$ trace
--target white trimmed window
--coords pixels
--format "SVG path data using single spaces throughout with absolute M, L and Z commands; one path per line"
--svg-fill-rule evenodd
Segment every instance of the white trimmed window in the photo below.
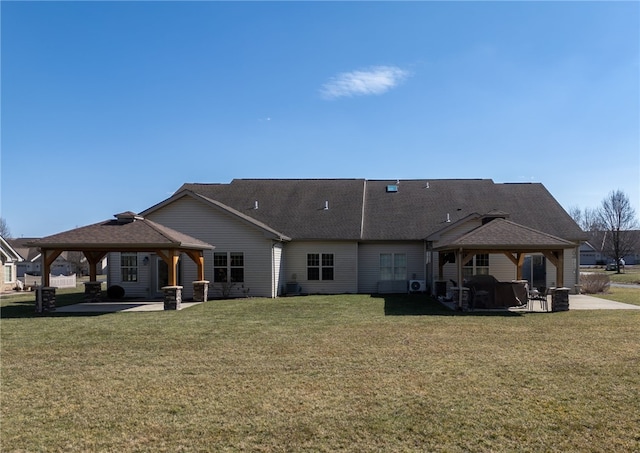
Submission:
M 13 264 L 5 264 L 4 267 L 4 282 L 6 283 L 10 283 L 14 282 Z
M 138 282 L 138 256 L 136 252 L 122 252 L 120 257 L 121 271 L 121 282 Z
M 214 252 L 214 281 L 218 282 L 239 283 L 244 282 L 244 254 L 241 252 Z
M 469 261 L 463 266 L 463 279 L 469 279 L 475 275 L 489 275 L 489 254 L 477 254 Z
M 407 258 L 405 253 L 380 253 L 380 280 L 384 281 L 387 280 L 407 280 Z
M 311 253 L 307 255 L 307 280 L 334 280 L 334 254 L 330 253 Z

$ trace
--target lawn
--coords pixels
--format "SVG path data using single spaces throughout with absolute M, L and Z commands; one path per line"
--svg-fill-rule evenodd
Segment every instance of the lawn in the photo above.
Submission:
M 608 275 L 610 278 L 612 283 L 637 284 L 640 284 L 640 265 L 635 265 L 631 266 L 626 266 L 623 272 L 619 273 L 619 274 L 614 271 L 607 271 L 601 267 L 585 268 L 584 271 L 589 272 L 602 273 Z
M 423 296 L 376 297 L 360 295 L 212 301 L 177 312 L 126 313 L 91 316 L 35 316 L 17 300 L 5 301 L 1 320 L 2 374 L 0 451 L 116 451 L 120 452 L 235 451 L 429 451 L 440 452 L 497 451 L 537 452 L 541 451 L 622 452 L 640 451 L 640 356 L 640 313 L 632 311 L 571 311 L 563 313 L 479 315 L 451 313 Z

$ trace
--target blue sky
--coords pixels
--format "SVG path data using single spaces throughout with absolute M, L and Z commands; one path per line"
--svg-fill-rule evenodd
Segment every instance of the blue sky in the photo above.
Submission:
M 385 179 L 490 178 L 497 182 L 542 182 L 564 207 L 597 207 L 610 190 L 624 190 L 640 214 L 640 3 L 634 2 L 1 2 L 1 111 L 1 212 L 14 237 L 40 237 L 108 219 L 120 211 L 141 211 L 167 198 L 185 182 L 228 182 L 235 178 L 356 178 Z

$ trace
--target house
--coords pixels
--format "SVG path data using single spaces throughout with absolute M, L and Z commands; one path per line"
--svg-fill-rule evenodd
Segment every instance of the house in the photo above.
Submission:
M 40 276 L 42 272 L 41 261 L 41 253 L 37 247 L 29 246 L 38 238 L 18 238 L 7 240 L 11 245 L 24 259 L 17 265 L 17 277 L 21 278 L 26 274 Z M 49 272 L 53 275 L 69 275 L 78 272 L 77 265 L 71 258 L 71 252 L 63 252 L 52 264 Z
M 580 262 L 582 266 L 588 266 L 605 265 L 615 261 L 613 256 L 610 256 L 612 247 L 610 240 L 611 234 L 607 231 L 590 231 L 586 233 L 588 240 L 581 245 L 580 252 Z M 625 246 L 631 248 L 630 252 L 623 256 L 626 265 L 632 265 L 640 263 L 640 230 L 629 230 L 629 231 L 620 232 L 625 234 L 624 240 Z
M 17 284 L 17 265 L 24 260 L 20 255 L 10 244 L 4 237 L 0 236 L 0 258 L 3 266 L 2 275 L 0 282 L 0 291 L 9 291 L 15 288 Z
M 586 238 L 584 233 L 541 183 L 494 183 L 491 179 L 408 180 L 323 179 L 235 179 L 229 184 L 185 184 L 172 196 L 140 213 L 140 217 L 215 246 L 203 251 L 205 280 L 209 281 L 209 296 L 250 296 L 277 297 L 288 293 L 325 294 L 406 292 L 412 290 L 432 292 L 449 291 L 453 284 L 479 274 L 490 274 L 500 281 L 527 280 L 533 286 L 564 286 L 573 289 L 578 282 L 580 261 L 579 246 Z M 109 254 L 108 285 L 121 285 L 129 296 L 158 297 L 167 279 L 166 260 L 151 251 L 139 252 L 113 252 Z M 197 261 L 180 259 L 177 266 L 177 283 L 184 286 L 184 298 L 192 297 L 193 289 L 190 283 L 199 279 Z

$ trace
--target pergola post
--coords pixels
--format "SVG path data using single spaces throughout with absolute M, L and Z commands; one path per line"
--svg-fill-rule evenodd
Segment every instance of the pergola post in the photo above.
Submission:
M 106 256 L 107 252 L 105 251 L 83 251 L 83 253 L 86 258 L 88 263 L 89 263 L 89 267 L 90 281 L 93 282 L 97 281 L 97 266 L 102 259 Z
M 42 249 L 42 261 L 43 265 L 42 274 L 42 287 L 50 287 L 50 274 L 51 266 L 58 256 L 59 257 L 63 250 L 49 249 Z
M 564 249 L 559 251 L 544 251 L 543 254 L 556 268 L 556 287 L 560 288 L 564 286 Z

